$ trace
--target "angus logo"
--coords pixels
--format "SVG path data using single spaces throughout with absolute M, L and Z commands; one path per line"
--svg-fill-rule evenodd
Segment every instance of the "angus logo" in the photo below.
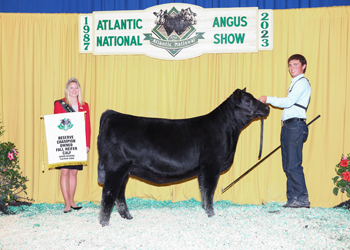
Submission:
M 67 131 L 69 129 L 73 128 L 74 125 L 72 124 L 70 119 L 68 119 L 64 118 L 63 120 L 62 118 L 60 125 L 58 127 L 59 129 Z
M 197 25 L 197 20 L 195 18 L 197 14 L 192 11 L 190 7 L 179 11 L 175 7 L 171 7 L 170 11 L 160 9 L 160 11 L 152 13 L 156 16 L 155 24 L 157 25 L 152 29 L 153 34 L 155 34 L 159 39 L 152 37 L 152 33 L 144 33 L 145 37 L 144 40 L 149 40 L 151 45 L 167 50 L 170 54 L 174 57 L 183 49 L 197 44 L 199 39 L 204 39 L 203 34 L 205 32 L 197 32 L 195 36 L 191 37 L 196 30 L 193 25 Z

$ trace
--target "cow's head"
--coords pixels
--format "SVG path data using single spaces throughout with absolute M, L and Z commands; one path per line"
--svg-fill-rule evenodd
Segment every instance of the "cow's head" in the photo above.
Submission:
M 236 89 L 232 96 L 234 104 L 238 107 L 237 111 L 240 111 L 239 110 L 243 113 L 248 117 L 252 119 L 256 118 L 265 117 L 269 114 L 270 108 L 255 98 L 254 98 L 252 94 L 246 92 L 246 88 L 242 89 L 244 90 L 238 89 Z
M 190 8 L 186 8 L 188 9 L 182 9 L 180 13 L 182 15 L 183 21 L 186 21 L 191 23 L 191 25 L 195 25 L 197 22 L 195 18 L 196 15 L 197 17 L 197 14 L 193 12 Z
M 163 11 L 162 8 L 159 12 L 155 12 L 153 13 L 156 17 L 155 24 L 158 25 L 163 25 L 165 22 L 165 15 L 167 15 L 167 10 Z

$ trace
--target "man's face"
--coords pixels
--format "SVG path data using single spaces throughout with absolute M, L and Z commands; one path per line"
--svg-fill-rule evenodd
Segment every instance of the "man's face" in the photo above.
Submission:
M 299 60 L 291 60 L 289 63 L 289 71 L 291 75 L 293 78 L 301 74 L 303 74 L 304 69 L 306 68 L 306 64 L 302 66 Z

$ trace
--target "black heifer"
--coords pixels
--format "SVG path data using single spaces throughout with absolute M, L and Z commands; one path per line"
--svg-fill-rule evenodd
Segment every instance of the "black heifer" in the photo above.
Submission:
M 128 219 L 132 219 L 125 200 L 125 188 L 129 175 L 135 176 L 148 181 L 159 184 L 175 182 L 197 176 L 202 200 L 202 205 L 209 217 L 215 215 L 213 205 L 213 197 L 220 173 L 226 171 L 232 164 L 239 135 L 242 129 L 254 119 L 267 116 L 270 108 L 256 99 L 244 90 L 238 89 L 218 107 L 209 114 L 194 118 L 173 120 L 168 119 L 137 117 L 108 110 L 102 114 L 100 121 L 100 128 L 98 139 L 99 162 L 98 167 L 98 182 L 104 184 L 102 194 L 99 221 L 102 226 L 108 225 L 114 202 L 121 217 Z

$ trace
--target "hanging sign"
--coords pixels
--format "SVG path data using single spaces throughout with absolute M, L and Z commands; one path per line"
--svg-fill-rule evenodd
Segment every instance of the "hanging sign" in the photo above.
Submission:
M 154 58 L 170 60 L 179 60 L 191 58 L 207 53 L 245 53 L 258 52 L 258 50 L 272 50 L 273 46 L 272 20 L 273 16 L 272 10 L 259 10 L 255 7 L 251 8 L 228 8 L 206 9 L 196 5 L 177 3 L 171 3 L 152 7 L 142 11 L 111 11 L 95 12 L 91 15 L 80 15 L 80 42 L 80 53 L 92 53 L 96 55 L 110 55 L 143 54 Z
M 80 15 L 79 18 L 79 49 L 80 53 L 91 53 L 93 52 L 93 48 L 92 29 L 92 24 L 93 16 L 94 15 L 91 14 L 87 15 Z
M 259 50 L 272 50 L 273 48 L 273 10 L 259 10 Z

